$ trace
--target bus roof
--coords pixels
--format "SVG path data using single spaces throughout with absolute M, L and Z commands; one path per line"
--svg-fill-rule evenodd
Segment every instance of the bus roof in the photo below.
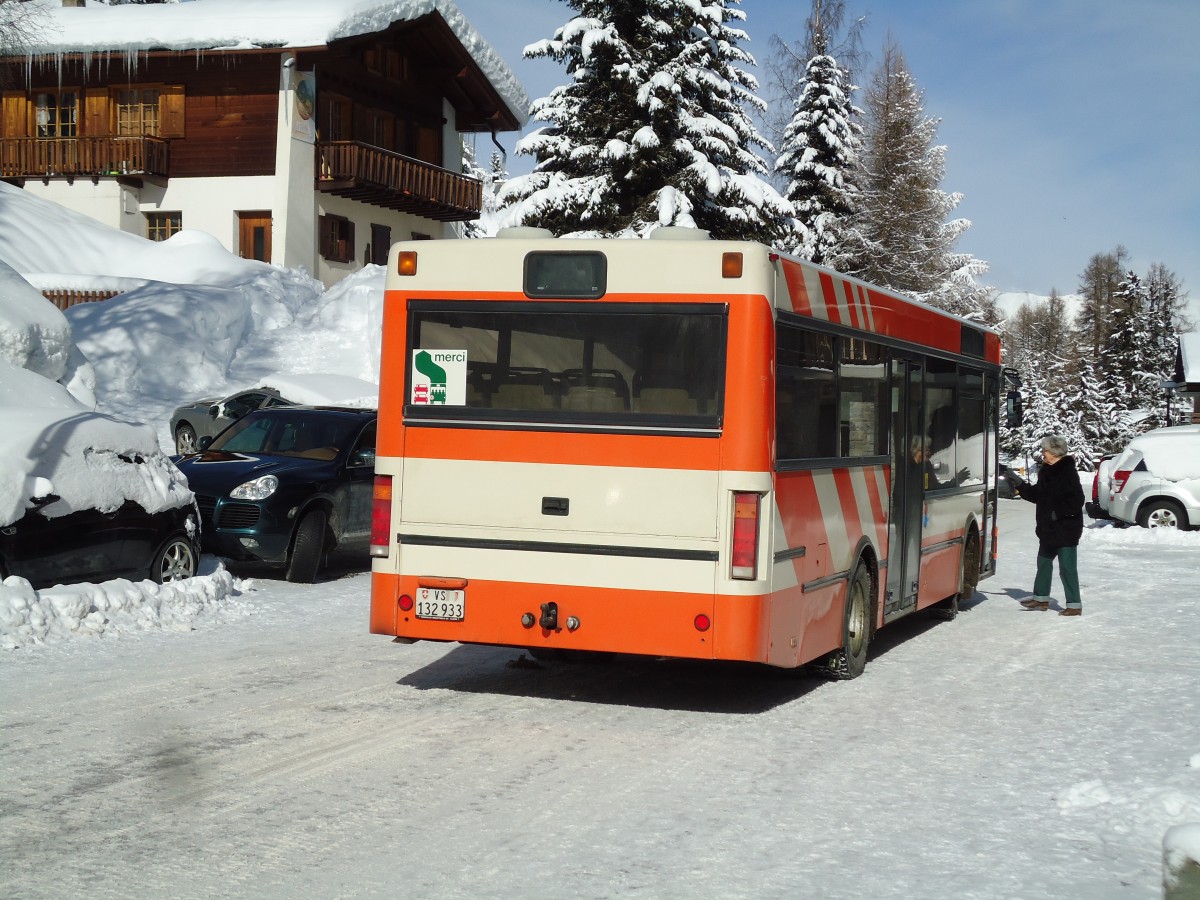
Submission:
M 389 259 L 389 273 L 395 273 L 398 252 L 417 253 L 416 273 L 409 279 L 389 275 L 389 289 L 404 287 L 427 296 L 447 297 L 466 293 L 477 299 L 522 299 L 526 256 L 532 253 L 603 254 L 607 260 L 606 300 L 685 296 L 699 300 L 763 297 L 780 313 L 804 317 L 838 329 L 860 330 L 893 340 L 968 355 L 1000 364 L 1000 343 L 997 331 L 937 308 L 753 242 L 708 240 L 702 230 L 661 228 L 658 239 L 560 239 L 524 227 L 495 238 L 401 242 L 393 246 Z M 722 263 L 726 254 L 741 254 L 740 276 L 731 277 L 723 272 Z

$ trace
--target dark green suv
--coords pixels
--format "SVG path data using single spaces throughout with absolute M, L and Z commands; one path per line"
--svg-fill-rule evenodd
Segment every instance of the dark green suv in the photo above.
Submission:
M 361 551 L 364 563 L 369 560 L 369 551 L 377 411 L 364 409 L 296 406 L 261 409 L 248 413 L 212 439 L 201 438 L 199 452 L 174 459 L 195 495 L 202 515 L 202 547 L 206 551 L 234 560 L 254 560 L 284 564 L 288 581 L 313 582 L 326 555 L 334 550 Z

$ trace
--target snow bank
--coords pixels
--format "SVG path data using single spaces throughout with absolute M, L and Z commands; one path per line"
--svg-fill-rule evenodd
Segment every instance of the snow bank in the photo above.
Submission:
M 54 643 L 72 638 L 130 634 L 150 630 L 190 631 L 198 620 L 210 619 L 222 613 L 248 614 L 245 608 L 231 601 L 246 585 L 220 566 L 214 573 L 163 585 L 147 580 L 135 583 L 121 578 L 104 583 L 60 586 L 36 592 L 25 579 L 11 577 L 0 583 L 0 648 L 10 650 Z
M 7 263 L 0 259 L 0 344 L 0 361 L 6 360 L 18 369 L 24 369 L 54 381 L 62 377 L 66 370 L 70 344 L 70 327 L 65 317 Z

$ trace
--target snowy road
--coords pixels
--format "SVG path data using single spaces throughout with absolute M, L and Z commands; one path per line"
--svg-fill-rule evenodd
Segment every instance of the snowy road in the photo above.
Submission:
M 829 683 L 766 668 L 620 658 L 605 663 L 524 665 L 520 651 L 430 645 L 400 646 L 366 632 L 368 578 L 360 573 L 310 587 L 255 579 L 223 622 L 201 622 L 193 632 L 79 640 L 0 656 L 0 897 L 705 897 L 1152 898 L 1161 896 L 1160 841 L 1168 826 L 1200 818 L 1200 615 L 1195 589 L 1200 533 L 1159 540 L 1145 530 L 1088 529 L 1081 552 L 1085 616 L 1074 621 L 1019 609 L 1033 568 L 1032 505 L 1003 502 L 1001 575 L 984 582 L 971 608 L 952 623 L 910 618 L 881 632 L 862 679 Z

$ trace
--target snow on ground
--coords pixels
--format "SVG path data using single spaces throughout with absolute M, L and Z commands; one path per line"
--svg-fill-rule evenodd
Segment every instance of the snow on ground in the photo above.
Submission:
M 185 585 L 115 582 L 34 591 L 16 578 L 0 588 L 0 717 L 5 777 L 0 783 L 0 896 L 295 896 L 1022 897 L 1150 898 L 1161 895 L 1162 859 L 1193 855 L 1200 808 L 1200 603 L 1194 590 L 1200 535 L 1090 524 L 1081 543 L 1082 619 L 1021 610 L 1034 572 L 1033 506 L 1016 500 L 1001 502 L 1000 570 L 955 622 L 936 625 L 912 616 L 880 632 L 864 677 L 834 685 L 762 667 L 621 658 L 602 666 L 540 666 L 514 650 L 421 644 L 406 648 L 367 633 L 368 574 L 353 570 L 316 585 L 295 585 L 205 560 L 201 575 Z M 138 244 L 123 243 L 119 255 L 94 231 L 77 238 L 80 254 L 100 261 L 121 256 L 125 275 L 146 281 L 117 300 L 71 311 L 74 340 L 90 360 L 100 412 L 149 424 L 167 449 L 166 421 L 176 403 L 250 384 L 269 374 L 323 371 L 376 381 L 381 273 L 372 268 L 323 295 L 306 276 L 214 256 L 207 242 L 186 286 L 137 273 Z M 32 276 L 51 264 L 21 243 L 20 200 L 0 184 L 0 258 Z M 56 325 L 15 328 L 7 368 L 56 385 L 27 361 L 55 356 Z M 47 354 L 32 350 L 33 334 L 50 335 Z
M 829 683 L 764 667 L 628 658 L 597 664 L 533 664 L 517 649 L 398 644 L 366 632 L 369 575 L 354 572 L 311 586 L 243 576 L 228 599 L 182 628 L 66 635 L 49 644 L 0 654 L 0 717 L 5 777 L 0 783 L 0 895 L 28 897 L 577 897 L 1070 898 L 1144 900 L 1161 897 L 1163 847 L 1187 851 L 1190 824 L 1200 823 L 1200 606 L 1193 592 L 1197 537 L 1092 525 L 1080 552 L 1085 615 L 1078 620 L 1019 608 L 1034 573 L 1033 505 L 1001 502 L 1001 568 L 954 623 L 905 618 L 879 633 L 865 675 L 849 683 Z

